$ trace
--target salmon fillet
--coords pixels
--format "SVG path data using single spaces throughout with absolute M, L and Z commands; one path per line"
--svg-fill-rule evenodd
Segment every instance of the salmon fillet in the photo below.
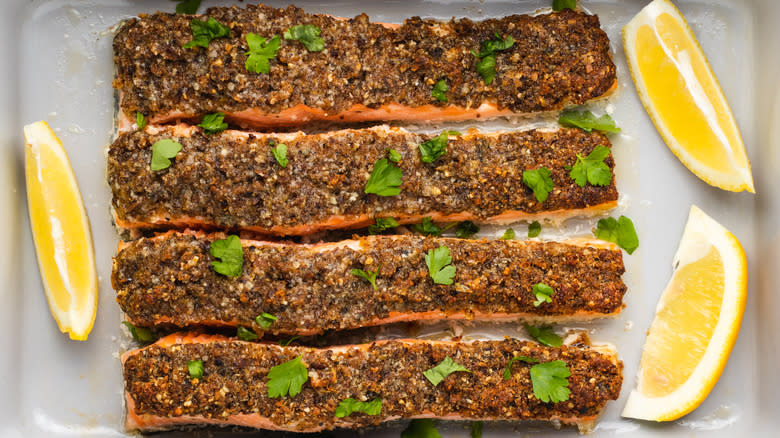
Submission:
M 360 228 L 373 223 L 376 217 L 393 217 L 401 224 L 418 222 L 426 215 L 437 221 L 472 221 L 484 223 L 505 223 L 546 218 L 560 220 L 577 215 L 600 213 L 616 206 L 618 195 L 614 179 L 606 186 L 577 186 L 566 168 L 575 164 L 578 155 L 586 156 L 598 145 L 610 146 L 609 140 L 602 134 L 567 128 L 549 132 L 536 130 L 515 132 L 481 133 L 472 130 L 449 140 L 446 153 L 433 163 L 422 163 L 418 145 L 434 137 L 383 126 L 365 129 L 351 129 L 318 134 L 264 134 L 230 130 L 208 136 L 199 128 L 186 125 L 169 126 L 149 126 L 143 131 L 122 133 L 109 148 L 107 175 L 113 195 L 112 204 L 116 225 L 125 229 L 184 227 L 242 229 L 271 235 L 303 235 L 330 229 Z M 402 158 L 397 165 L 403 172 L 402 192 L 396 196 L 365 194 L 364 189 L 376 162 L 388 156 L 388 149 L 395 149 Z M 523 171 L 541 167 L 550 169 L 554 187 L 545 202 L 538 202 L 533 193 L 522 181 Z M 151 171 L 152 144 L 161 139 L 173 139 L 183 146 L 170 167 L 161 171 Z M 286 143 L 289 163 L 283 169 L 271 153 L 271 144 Z M 615 163 L 610 155 L 605 161 L 611 169 Z
M 596 16 L 569 10 L 539 15 L 515 15 L 476 22 L 468 19 L 441 21 L 413 17 L 398 25 L 371 23 L 365 13 L 348 20 L 306 12 L 293 6 L 282 9 L 259 5 L 209 8 L 204 16 L 158 13 L 129 20 L 120 27 L 113 42 L 116 77 L 113 84 L 120 94 L 120 129 L 130 130 L 137 113 L 143 113 L 153 125 L 184 119 L 197 120 L 205 114 L 223 111 L 231 123 L 247 127 L 299 126 L 318 120 L 342 123 L 397 120 L 416 121 L 452 121 L 553 111 L 600 97 L 616 88 L 616 69 L 610 54 L 610 43 Z M 309 52 L 300 42 L 283 39 L 267 75 L 249 72 L 245 66 L 248 49 L 245 36 L 251 32 L 266 38 L 282 34 L 293 25 L 312 24 L 320 27 L 325 49 L 319 52 Z M 476 68 L 477 59 L 471 51 L 480 52 L 481 43 L 497 37 L 513 36 L 515 45 L 495 55 L 495 79 L 487 85 Z M 231 29 L 230 37 L 213 39 L 207 48 L 182 48 L 193 39 L 190 20 L 213 18 Z M 442 79 L 448 84 L 445 103 L 432 96 L 433 86 Z
M 193 426 L 240 426 L 263 429 L 303 432 L 369 426 L 396 419 L 435 418 L 450 420 L 531 420 L 558 421 L 568 424 L 582 424 L 594 421 L 608 401 L 617 399 L 622 382 L 622 364 L 611 347 L 566 346 L 551 348 L 520 340 L 457 342 L 404 339 L 325 348 L 315 348 L 244 342 L 217 336 L 173 334 L 145 348 L 125 353 L 122 358 L 127 407 L 126 430 L 152 431 Z M 517 361 L 513 364 L 511 378 L 504 381 L 503 374 L 510 359 L 518 355 L 527 356 L 542 362 L 562 360 L 572 375 L 568 378 L 570 398 L 565 402 L 544 403 L 533 395 L 528 363 Z M 268 374 L 271 367 L 298 357 L 308 369 L 308 380 L 294 397 L 268 398 Z M 382 399 L 380 415 L 354 413 L 340 419 L 334 415 L 337 405 L 346 398 L 362 400 Z M 435 386 L 424 377 L 423 372 L 439 364 L 447 356 L 470 371 L 453 373 Z M 202 360 L 203 376 L 196 379 L 188 375 L 188 361 Z
M 143 238 L 124 245 L 114 260 L 112 280 L 120 306 L 132 324 L 143 326 L 245 326 L 261 334 L 263 330 L 254 320 L 259 314 L 268 313 L 278 318 L 269 329 L 274 333 L 311 335 L 330 330 L 344 330 L 403 321 L 434 321 L 444 319 L 500 320 L 521 318 L 545 321 L 578 320 L 615 315 L 620 312 L 626 287 L 621 279 L 624 269 L 621 250 L 613 244 L 599 241 L 573 240 L 565 243 L 532 241 L 476 240 L 411 236 L 373 236 L 339 242 L 308 245 L 242 240 L 244 262 L 241 277 L 231 278 L 216 273 L 210 263 L 216 259 L 209 254 L 209 244 L 223 235 L 169 233 L 152 238 Z M 443 246 L 449 249 L 456 274 L 453 285 L 433 284 L 424 258 L 428 251 Z M 556 290 L 551 303 L 534 306 L 533 285 L 542 282 Z M 377 272 L 376 289 L 368 281 L 350 273 L 354 269 Z

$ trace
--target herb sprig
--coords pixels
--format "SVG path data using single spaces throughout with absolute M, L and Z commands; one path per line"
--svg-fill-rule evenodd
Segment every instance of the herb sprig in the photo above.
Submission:
M 429 250 L 425 256 L 425 261 L 428 267 L 430 276 L 435 284 L 448 285 L 452 285 L 456 272 L 456 267 L 451 264 L 452 260 L 448 246 L 442 246 L 438 248 Z
M 444 360 L 434 367 L 423 372 L 424 376 L 435 386 L 436 386 L 447 377 L 454 372 L 467 372 L 471 373 L 471 371 L 454 361 L 451 357 L 447 356 Z

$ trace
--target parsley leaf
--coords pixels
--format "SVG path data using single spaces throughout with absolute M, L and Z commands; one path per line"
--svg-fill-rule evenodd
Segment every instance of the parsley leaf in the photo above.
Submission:
M 252 341 L 258 339 L 258 337 L 256 333 L 242 326 L 239 326 L 237 330 L 237 336 L 240 340 L 247 341 Z
M 384 157 L 375 163 L 372 172 L 363 191 L 367 194 L 373 193 L 382 196 L 394 196 L 400 194 L 400 187 L 402 183 L 402 173 L 401 169 L 388 162 Z
M 279 341 L 279 345 L 284 346 L 288 346 L 294 341 L 300 338 L 300 336 L 299 335 L 295 335 L 285 340 L 281 340 Z
M 277 321 L 277 317 L 269 313 L 263 312 L 255 318 L 256 323 L 264 330 L 268 330 L 273 323 Z
M 220 274 L 230 277 L 236 277 L 242 275 L 243 261 L 243 249 L 239 237 L 235 235 L 230 235 L 225 239 L 217 240 L 210 243 L 210 254 L 214 257 L 222 260 L 218 261 L 212 261 L 211 263 L 215 271 Z
M 175 10 L 177 14 L 195 14 L 201 3 L 201 0 L 171 0 L 174 1 L 178 1 L 178 3 Z
M 553 5 L 552 7 L 554 11 L 560 11 L 567 8 L 573 10 L 575 9 L 577 4 L 577 0 L 553 0 Z
M 387 150 L 389 160 L 396 163 L 401 161 L 402 157 L 399 152 L 392 148 Z
M 337 407 L 334 415 L 339 418 L 345 417 L 355 412 L 361 412 L 370 415 L 380 415 L 382 404 L 382 398 L 376 398 L 367 402 L 360 401 L 352 398 L 348 398 L 341 401 Z
M 136 327 L 131 323 L 127 321 L 121 322 L 127 327 L 133 339 L 139 342 L 145 343 L 149 343 L 153 342 L 157 340 L 157 338 L 150 329 L 142 327 Z
M 369 226 L 368 229 L 369 234 L 374 235 L 379 234 L 390 228 L 398 227 L 399 223 L 392 217 L 386 218 L 375 218 L 376 223 Z
M 406 429 L 402 431 L 401 438 L 442 438 L 435 426 L 433 420 L 429 419 L 414 419 L 409 424 Z
M 287 157 L 288 148 L 284 143 L 279 143 L 272 147 L 271 150 L 272 154 L 277 162 L 282 168 L 286 168 L 289 163 L 289 159 Z
M 514 44 L 514 38 L 511 36 L 505 36 L 502 40 L 499 34 L 495 32 L 496 40 L 487 40 L 482 42 L 479 53 L 472 51 L 472 53 L 478 60 L 476 64 L 476 69 L 486 85 L 490 85 L 494 80 L 496 73 L 495 65 L 496 63 L 496 53 L 511 48 Z
M 445 245 L 438 248 L 429 250 L 425 256 L 425 260 L 429 270 L 429 274 L 435 284 L 451 285 L 456 272 L 455 266 L 451 265 L 452 260 L 449 249 Z
M 511 240 L 515 239 L 516 235 L 515 231 L 511 228 L 508 228 L 504 233 L 500 239 L 503 240 Z
M 419 148 L 421 155 L 421 161 L 425 163 L 431 163 L 442 156 L 447 152 L 447 145 L 449 140 L 449 136 L 460 136 L 461 132 L 444 130 L 441 134 L 426 141 L 420 144 Z
M 475 234 L 479 232 L 479 227 L 471 221 L 465 221 L 458 223 L 455 233 L 456 237 L 466 239 L 471 238 Z
M 600 239 L 613 242 L 625 250 L 630 255 L 638 248 L 639 244 L 638 238 L 632 221 L 628 218 L 624 216 L 620 216 L 618 220 L 610 217 L 598 221 L 597 228 L 594 232 L 595 236 Z
M 581 113 L 575 110 L 565 110 L 559 117 L 558 121 L 560 125 L 571 127 L 576 127 L 584 130 L 588 132 L 595 130 L 612 133 L 617 133 L 621 131 L 616 125 L 613 119 L 607 113 L 598 118 L 591 112 L 586 110 Z
M 553 288 L 543 283 L 538 283 L 533 286 L 532 291 L 536 298 L 533 304 L 536 308 L 544 302 L 551 303 L 552 301 L 552 297 L 555 293 Z
M 441 102 L 448 102 L 448 99 L 446 93 L 449 89 L 449 87 L 444 79 L 440 79 L 442 80 L 437 81 L 434 86 L 432 90 L 432 96 L 436 99 Z
M 552 180 L 550 170 L 545 167 L 541 167 L 535 170 L 523 171 L 522 182 L 532 189 L 536 198 L 539 203 L 543 203 L 548 197 L 550 191 L 552 191 L 554 184 Z
M 444 360 L 434 367 L 423 372 L 424 376 L 435 386 L 437 385 L 452 373 L 460 371 L 472 373 L 469 370 L 454 361 L 451 357 L 447 356 Z
M 163 139 L 154 143 L 152 147 L 152 155 L 150 167 L 151 171 L 157 171 L 167 169 L 171 164 L 170 159 L 175 158 L 182 148 L 182 144 L 170 139 Z
M 137 112 L 136 115 L 136 120 L 137 130 L 141 131 L 145 129 L 146 125 L 147 125 L 145 117 L 141 112 Z
M 528 231 L 527 236 L 530 238 L 536 237 L 540 235 L 541 231 L 541 224 L 537 221 L 533 221 L 528 227 Z
M 471 424 L 470 438 L 480 438 L 482 437 L 483 421 L 474 421 Z
M 350 272 L 351 274 L 364 279 L 370 283 L 373 286 L 374 290 L 377 290 L 376 279 L 380 269 L 381 265 L 374 271 L 366 271 L 359 269 L 352 269 Z
M 301 360 L 302 356 L 300 356 L 271 368 L 268 374 L 268 381 L 267 385 L 268 393 L 268 397 L 272 398 L 279 397 L 283 397 L 289 393 L 289 397 L 293 397 L 301 392 L 303 384 L 308 381 L 308 370 Z
M 266 40 L 266 38 L 250 32 L 246 34 L 246 40 L 250 51 L 246 53 L 248 56 L 245 63 L 245 68 L 249 71 L 255 73 L 264 73 L 268 74 L 270 71 L 270 59 L 275 57 L 280 47 L 281 39 L 278 35 L 273 36 L 270 40 Z
M 202 360 L 198 359 L 199 360 L 194 360 L 188 361 L 187 367 L 190 378 L 194 379 L 198 379 L 202 378 L 204 372 Z
M 551 326 L 545 326 L 537 327 L 526 324 L 523 326 L 531 336 L 541 344 L 551 347 L 561 347 L 563 339 L 554 332 Z
M 458 223 L 452 223 L 442 228 L 435 225 L 431 217 L 424 217 L 421 224 L 415 224 L 412 226 L 413 230 L 419 233 L 424 235 L 437 237 L 441 235 L 446 230 L 451 228 Z
M 286 30 L 283 35 L 285 40 L 293 40 L 301 42 L 311 52 L 318 52 L 324 50 L 324 41 L 320 36 L 321 30 L 318 26 L 310 24 L 300 25 L 293 26 Z
M 598 144 L 585 159 L 578 153 L 574 166 L 565 166 L 570 171 L 569 175 L 579 187 L 584 187 L 588 183 L 595 186 L 604 186 L 609 184 L 612 180 L 612 173 L 609 166 L 603 161 L 609 156 L 610 152 L 609 148 Z
M 570 395 L 569 384 L 568 378 L 571 374 L 565 363 L 559 359 L 554 361 L 537 364 L 531 367 L 530 372 L 534 395 L 538 399 L 546 403 L 551 402 L 556 403 L 568 400 Z
M 221 112 L 218 112 L 213 114 L 209 114 L 203 117 L 202 121 L 197 126 L 203 128 L 205 134 L 216 134 L 223 131 L 228 128 L 228 124 L 224 122 L 224 118 L 225 114 Z
M 508 363 L 504 371 L 503 376 L 504 380 L 509 380 L 511 377 L 511 368 L 514 363 L 519 360 L 531 364 L 538 363 L 538 360 L 531 357 L 525 356 L 516 356 L 511 358 Z
M 190 27 L 193 33 L 193 39 L 189 42 L 183 45 L 183 48 L 188 49 L 198 46 L 208 48 L 210 42 L 216 38 L 230 37 L 230 28 L 219 23 L 216 19 L 210 17 L 205 22 L 194 18 L 190 23 Z

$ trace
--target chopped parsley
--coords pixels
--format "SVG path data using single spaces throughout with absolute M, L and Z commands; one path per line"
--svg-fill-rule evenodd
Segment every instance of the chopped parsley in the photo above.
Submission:
M 516 356 L 510 360 L 504 372 L 504 380 L 509 380 L 511 377 L 511 367 L 515 361 L 522 361 L 533 365 L 529 369 L 534 395 L 537 399 L 546 403 L 551 402 L 556 403 L 568 400 L 570 394 L 568 378 L 571 374 L 565 363 L 559 360 L 543 363 L 538 363 L 538 360 L 527 356 Z
M 277 317 L 269 313 L 263 312 L 255 318 L 256 323 L 264 330 L 268 330 L 273 323 L 277 321 Z
M 569 9 L 574 10 L 577 4 L 577 0 L 553 0 L 553 4 L 552 7 L 554 11 L 560 11 L 564 9 Z
M 456 272 L 455 266 L 451 265 L 452 260 L 449 249 L 445 245 L 438 248 L 429 250 L 425 256 L 425 261 L 428 267 L 430 276 L 435 284 L 451 285 Z
M 504 233 L 500 239 L 503 240 L 511 240 L 515 239 L 516 235 L 515 231 L 512 228 L 508 228 Z
M 496 63 L 496 53 L 511 48 L 514 44 L 514 38 L 510 36 L 501 37 L 496 31 L 495 33 L 496 39 L 483 41 L 481 45 L 479 53 L 472 50 L 472 54 L 477 58 L 476 69 L 486 85 L 490 85 L 494 80 L 496 73 L 495 65 Z
M 470 238 L 474 235 L 479 232 L 479 227 L 471 221 L 465 221 L 458 223 L 455 233 L 456 237 L 466 239 Z
M 187 49 L 199 46 L 199 47 L 208 48 L 210 42 L 213 40 L 218 38 L 229 37 L 231 32 L 229 27 L 223 25 L 211 16 L 208 20 L 202 21 L 194 18 L 189 24 L 193 34 L 193 39 L 182 46 Z
M 437 385 L 452 373 L 461 371 L 470 373 L 471 371 L 454 361 L 451 357 L 447 356 L 444 360 L 434 367 L 423 372 L 424 376 L 435 386 Z
M 199 379 L 203 377 L 204 372 L 202 360 L 198 359 L 199 360 L 192 360 L 188 361 L 187 367 L 190 378 L 195 379 Z
M 400 153 L 394 149 L 393 150 L 392 148 L 387 150 L 388 155 L 388 159 L 393 162 L 397 163 L 401 161 L 402 157 Z
M 271 368 L 268 374 L 267 390 L 269 398 L 283 397 L 289 394 L 290 398 L 300 393 L 303 385 L 308 379 L 308 370 L 301 360 L 302 356 L 300 356 Z
M 421 224 L 414 224 L 412 227 L 414 231 L 424 235 L 438 237 L 445 231 L 458 224 L 456 223 L 452 223 L 442 228 L 441 228 L 434 224 L 431 217 L 424 217 Z
M 528 227 L 528 231 L 527 236 L 530 238 L 536 237 L 540 235 L 541 231 L 541 224 L 537 221 L 533 221 Z
M 449 87 L 444 79 L 440 79 L 442 80 L 437 81 L 434 86 L 432 90 L 432 96 L 437 100 L 441 102 L 448 102 L 448 99 L 446 93 L 449 89 Z
M 271 143 L 272 147 L 271 150 L 272 154 L 277 162 L 282 168 L 286 168 L 289 163 L 289 159 L 287 157 L 288 148 L 286 144 L 280 143 L 274 145 L 273 140 Z
M 335 417 L 342 418 L 348 416 L 355 412 L 361 412 L 370 415 L 379 415 L 382 407 L 382 398 L 376 398 L 370 401 L 364 402 L 352 398 L 348 398 L 341 401 L 337 407 L 335 413 Z
M 551 347 L 561 347 L 563 339 L 554 332 L 551 326 L 542 326 L 538 327 L 525 324 L 524 326 L 526 330 L 535 340 L 544 345 Z
M 169 168 L 171 164 L 170 159 L 175 158 L 182 148 L 182 144 L 170 139 L 163 139 L 154 143 L 152 147 L 152 155 L 150 167 L 151 171 L 158 171 Z
M 395 196 L 400 194 L 400 187 L 402 183 L 402 170 L 390 163 L 386 158 L 382 158 L 375 163 L 371 174 L 363 191 L 367 194 L 376 194 L 382 196 Z
M 310 52 L 318 52 L 324 50 L 324 41 L 320 36 L 321 30 L 318 26 L 310 24 L 300 25 L 293 26 L 286 30 L 283 35 L 285 40 L 292 40 L 301 42 Z
M 474 421 L 471 424 L 470 438 L 481 438 L 482 436 L 483 425 L 484 425 L 483 421 Z
M 230 277 L 237 277 L 242 274 L 243 262 L 243 249 L 239 237 L 235 235 L 230 235 L 225 239 L 217 240 L 210 243 L 210 254 L 214 257 L 220 259 L 219 261 L 212 261 L 211 263 L 215 271 L 220 274 Z
M 203 128 L 205 134 L 216 134 L 225 130 L 228 128 L 228 124 L 224 122 L 224 118 L 225 114 L 222 112 L 216 112 L 218 113 L 211 114 L 204 116 L 200 124 L 196 125 Z
M 295 335 L 285 340 L 280 340 L 279 343 L 280 346 L 288 346 L 294 341 L 300 338 L 300 336 L 299 335 Z
M 281 40 L 278 35 L 273 36 L 270 40 L 250 32 L 246 34 L 246 40 L 250 51 L 246 53 L 248 56 L 245 63 L 245 68 L 249 71 L 255 73 L 263 73 L 268 74 L 270 71 L 270 60 L 276 57 L 277 52 L 280 48 Z
M 539 203 L 543 203 L 548 197 L 550 191 L 552 191 L 554 184 L 552 180 L 550 170 L 545 167 L 541 167 L 534 170 L 523 171 L 522 179 L 524 184 L 533 190 L 534 195 Z
M 598 145 L 584 158 L 578 153 L 574 166 L 564 166 L 570 171 L 569 175 L 575 182 L 578 186 L 583 187 L 588 183 L 595 186 L 604 186 L 609 185 L 612 180 L 612 173 L 609 167 L 604 161 L 610 155 L 610 149 L 602 145 Z
M 367 271 L 359 269 L 353 269 L 349 272 L 353 275 L 364 279 L 372 285 L 374 290 L 377 290 L 376 279 L 380 269 L 381 265 L 374 271 Z
M 449 140 L 449 136 L 458 136 L 462 133 L 455 131 L 444 130 L 441 134 L 426 141 L 420 144 L 419 148 L 421 155 L 421 161 L 425 163 L 431 163 L 439 158 L 447 152 L 447 145 Z
M 386 230 L 391 228 L 398 227 L 399 223 L 395 219 L 391 217 L 385 218 L 375 218 L 375 224 L 369 225 L 368 230 L 369 234 L 374 235 L 380 234 Z
M 257 334 L 254 332 L 242 326 L 239 326 L 237 330 L 237 337 L 241 340 L 246 341 L 250 341 L 257 340 L 258 338 Z
M 171 0 L 174 1 L 178 1 L 175 10 L 177 14 L 195 14 L 201 3 L 201 0 Z
M 520 361 L 531 364 L 538 363 L 538 360 L 527 356 L 516 356 L 511 358 L 508 363 L 504 371 L 503 376 L 504 380 L 508 380 L 511 379 L 511 370 L 512 366 L 516 361 Z
M 131 323 L 127 321 L 121 322 L 127 327 L 133 339 L 139 342 L 145 343 L 149 343 L 153 342 L 157 340 L 157 338 L 150 329 L 143 327 L 136 327 Z
M 146 125 L 147 125 L 145 117 L 141 112 L 137 112 L 136 115 L 136 120 L 137 130 L 141 131 L 145 129 Z
M 435 425 L 432 419 L 413 419 L 409 424 L 406 429 L 401 432 L 401 438 L 442 438 Z
M 594 234 L 599 239 L 613 242 L 625 250 L 630 255 L 638 248 L 639 244 L 638 238 L 632 221 L 628 218 L 624 216 L 620 216 L 617 220 L 611 217 L 599 220 Z
M 596 118 L 592 112 L 588 111 L 579 112 L 575 110 L 565 110 L 559 117 L 558 121 L 560 125 L 571 127 L 576 127 L 584 130 L 589 133 L 595 130 L 612 133 L 616 133 L 620 132 L 620 128 L 616 126 L 615 122 L 608 113 Z
M 554 289 L 546 284 L 542 283 L 538 283 L 533 286 L 532 291 L 536 298 L 533 304 L 536 307 L 540 306 L 543 302 L 552 303 L 552 297 L 555 293 Z

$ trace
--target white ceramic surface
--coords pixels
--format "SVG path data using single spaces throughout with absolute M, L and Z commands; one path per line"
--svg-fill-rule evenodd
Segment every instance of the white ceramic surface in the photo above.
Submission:
M 579 326 L 590 330 L 593 340 L 615 343 L 625 364 L 625 382 L 620 400 L 610 404 L 593 437 L 620 435 L 686 437 L 777 436 L 780 425 L 778 387 L 780 300 L 775 292 L 780 290 L 780 188 L 776 185 L 780 155 L 780 3 L 770 0 L 740 1 L 687 1 L 680 4 L 710 60 L 739 123 L 753 166 L 758 195 L 725 193 L 701 182 L 676 160 L 658 136 L 636 97 L 623 54 L 620 29 L 646 1 L 584 1 L 583 7 L 598 14 L 611 39 L 618 70 L 619 93 L 593 108 L 612 112 L 623 132 L 613 138 L 621 202 L 614 215 L 624 214 L 635 220 L 641 247 L 631 256 L 626 255 L 626 309 L 618 319 Z M 105 148 L 112 136 L 113 97 L 111 48 L 112 28 L 120 19 L 161 8 L 172 11 L 175 3 L 157 0 L 3 0 L 0 12 L 0 228 L 6 232 L 0 259 L 0 437 L 122 436 L 121 380 L 118 354 L 129 342 L 119 324 L 120 314 L 108 279 L 117 238 L 109 217 L 109 191 L 105 181 Z M 740 336 L 722 378 L 701 408 L 679 421 L 658 425 L 621 419 L 618 415 L 635 379 L 641 348 L 657 300 L 671 272 L 671 261 L 691 203 L 695 203 L 735 233 L 747 250 L 750 267 L 749 299 Z M 41 119 L 47 120 L 57 131 L 70 155 L 91 220 L 100 279 L 100 300 L 97 320 L 88 341 L 78 344 L 59 332 L 46 307 L 27 221 L 22 170 L 22 125 Z M 397 22 L 410 15 L 443 18 L 466 16 L 476 19 L 533 11 L 550 4 L 550 0 L 499 2 L 396 1 L 375 3 L 342 0 L 326 2 L 298 1 L 306 10 L 351 17 L 365 10 L 376 21 Z M 574 429 L 556 431 L 545 424 L 485 426 L 485 436 L 575 436 Z M 464 327 L 464 333 L 472 337 L 516 336 L 520 331 L 514 325 Z M 542 239 L 588 233 L 594 220 L 569 222 L 563 230 L 544 229 Z M 450 424 L 441 427 L 444 436 L 464 437 L 469 434 L 464 425 Z M 366 433 L 370 436 L 398 436 L 402 423 Z M 519 127 L 502 121 L 476 125 L 486 129 Z M 484 228 L 483 235 L 498 236 L 504 229 Z M 204 1 L 204 6 L 238 1 Z M 514 227 L 524 235 L 524 223 Z

